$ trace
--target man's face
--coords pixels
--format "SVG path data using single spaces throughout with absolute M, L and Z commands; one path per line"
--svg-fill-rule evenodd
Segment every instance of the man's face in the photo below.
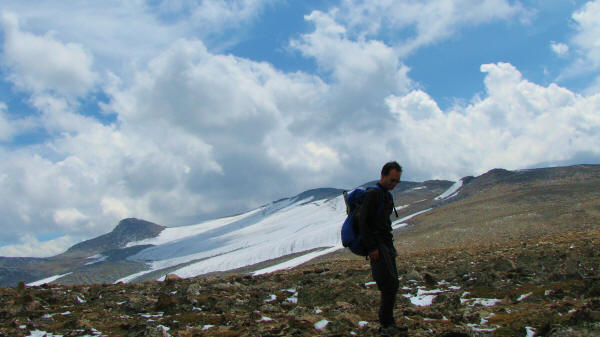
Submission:
M 401 172 L 395 169 L 391 169 L 388 175 L 382 175 L 380 182 L 381 185 L 389 190 L 393 190 L 398 183 L 399 183 L 401 175 Z

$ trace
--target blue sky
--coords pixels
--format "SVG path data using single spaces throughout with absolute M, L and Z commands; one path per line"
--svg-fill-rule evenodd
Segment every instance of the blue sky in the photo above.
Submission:
M 513 1 L 509 0 L 399 1 L 291 1 L 287 0 L 189 1 L 176 0 L 83 2 L 6 0 L 0 8 L 0 231 L 0 256 L 51 256 L 78 242 L 110 231 L 123 217 L 136 217 L 171 226 L 191 224 L 209 218 L 237 213 L 314 187 L 352 187 L 376 178 L 381 164 L 392 159 L 402 163 L 406 180 L 451 179 L 480 174 L 498 166 L 509 169 L 600 162 L 600 1 Z

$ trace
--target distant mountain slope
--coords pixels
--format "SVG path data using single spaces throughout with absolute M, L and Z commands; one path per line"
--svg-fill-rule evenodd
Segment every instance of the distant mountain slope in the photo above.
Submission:
M 2 280 L 0 273 L 0 286 L 17 283 L 16 277 L 20 277 L 27 282 L 44 278 L 57 274 L 64 275 L 52 281 L 67 284 L 74 284 L 92 282 L 102 283 L 115 281 L 129 275 L 161 275 L 160 270 L 174 270 L 198 262 L 198 255 L 219 247 L 223 242 L 220 237 L 242 229 L 250 224 L 275 215 L 290 206 L 299 207 L 312 207 L 310 203 L 323 203 L 341 196 L 343 190 L 332 188 L 319 188 L 306 191 L 293 197 L 282 199 L 245 214 L 207 221 L 197 225 L 167 228 L 147 221 L 132 218 L 122 220 L 114 230 L 104 235 L 77 244 L 64 253 L 52 258 L 42 259 L 40 264 L 32 266 L 45 271 L 36 274 L 35 279 L 26 273 Z M 157 271 L 151 272 L 157 266 L 161 266 Z
M 121 220 L 114 230 L 96 238 L 84 241 L 73 246 L 64 253 L 53 257 L 45 258 L 12 258 L 0 257 L 0 286 L 14 285 L 20 281 L 28 283 L 54 275 L 72 273 L 64 277 L 65 280 L 70 280 L 74 283 L 80 283 L 92 280 L 96 282 L 105 282 L 107 275 L 117 275 L 121 277 L 144 268 L 144 263 L 115 264 L 112 268 L 97 270 L 99 266 L 91 266 L 88 257 L 104 252 L 109 257 L 108 261 L 112 262 L 124 260 L 128 256 L 134 254 L 141 249 L 122 250 L 128 242 L 156 237 L 165 227 L 143 220 L 130 218 Z
M 186 277 L 234 270 L 245 273 L 262 272 L 293 267 L 314 258 L 322 260 L 348 253 L 341 247 L 339 230 L 346 215 L 341 189 L 324 188 L 310 190 L 289 198 L 284 198 L 243 214 L 206 221 L 197 225 L 168 228 L 137 219 L 125 219 L 110 233 L 74 246 L 65 254 L 44 260 L 38 267 L 46 272 L 42 276 L 70 273 L 53 281 L 68 284 L 91 282 L 140 281 L 156 279 L 171 273 Z M 404 182 L 392 191 L 399 216 L 392 215 L 395 240 L 399 252 L 420 251 L 426 249 L 471 246 L 536 237 L 544 234 L 596 228 L 600 222 L 600 166 L 580 165 L 581 166 L 511 171 L 495 169 L 477 177 L 466 177 L 456 182 L 437 180 L 421 182 Z
M 409 225 L 401 231 L 395 233 L 397 248 L 403 252 L 420 251 L 427 248 L 467 247 L 535 238 L 544 235 L 597 229 L 600 225 L 600 165 L 578 165 L 576 166 L 512 171 L 500 169 L 494 169 L 480 176 L 463 178 L 463 185 L 456 196 L 434 208 L 430 211 L 409 221 Z
M 311 189 L 297 195 L 291 199 L 295 201 L 304 200 L 308 200 L 315 201 L 329 199 L 339 196 L 345 190 L 334 188 L 320 188 L 316 189 Z
M 160 232 L 167 227 L 158 225 L 151 222 L 134 218 L 128 218 L 120 221 L 118 225 L 111 232 L 90 240 L 84 241 L 73 246 L 61 255 L 70 256 L 83 256 L 87 257 L 91 255 L 114 249 L 123 248 L 127 243 L 155 237 L 160 234 Z
M 328 188 L 319 188 L 303 192 L 293 197 L 281 199 L 249 212 L 235 216 L 206 221 L 197 225 L 167 228 L 142 220 L 125 218 L 111 233 L 74 245 L 67 252 L 45 261 L 43 278 L 53 275 L 58 275 L 52 282 L 71 284 L 91 282 L 140 281 L 158 278 L 171 271 L 185 277 L 230 270 L 272 270 L 289 267 L 342 248 L 339 233 L 341 224 L 346 216 L 342 189 Z M 401 182 L 393 192 L 397 202 L 414 204 L 412 208 L 419 210 L 428 205 L 422 200 L 432 200 L 454 183 L 446 181 L 429 181 L 424 183 L 410 182 Z M 399 208 L 401 214 L 406 205 L 402 204 Z M 66 264 L 68 268 L 57 268 Z

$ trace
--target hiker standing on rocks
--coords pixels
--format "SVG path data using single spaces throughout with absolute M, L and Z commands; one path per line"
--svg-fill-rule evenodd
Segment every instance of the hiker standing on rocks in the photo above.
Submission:
M 398 335 L 406 331 L 397 327 L 393 315 L 393 311 L 396 301 L 396 295 L 399 287 L 398 274 L 395 260 L 397 255 L 393 242 L 392 230 L 390 216 L 394 206 L 393 199 L 390 192 L 399 183 L 403 168 L 395 161 L 386 163 L 381 170 L 381 177 L 376 188 L 369 188 L 366 192 L 358 214 L 359 231 L 362 236 L 361 244 L 367 249 L 372 271 L 372 275 L 381 293 L 381 301 L 379 312 L 380 331 L 382 336 Z

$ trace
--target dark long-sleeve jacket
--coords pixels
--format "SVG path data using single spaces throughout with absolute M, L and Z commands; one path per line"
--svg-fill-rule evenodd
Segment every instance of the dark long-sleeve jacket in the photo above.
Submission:
M 360 233 L 362 236 L 362 243 L 369 253 L 378 248 L 378 244 L 385 244 L 393 247 L 393 240 L 390 216 L 394 206 L 391 193 L 385 188 L 378 183 L 378 188 L 369 188 L 366 192 L 358 213 L 358 221 Z

